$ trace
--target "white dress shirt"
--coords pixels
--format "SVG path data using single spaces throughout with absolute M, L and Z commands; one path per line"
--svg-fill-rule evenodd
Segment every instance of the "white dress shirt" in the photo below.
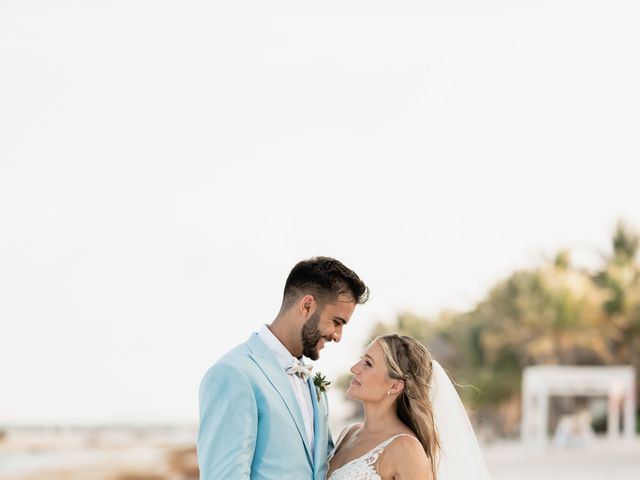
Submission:
M 299 375 L 287 375 L 291 386 L 300 408 L 310 446 L 312 452 L 314 447 L 314 421 L 312 401 L 310 395 L 310 390 L 307 381 L 303 380 Z M 275 336 L 265 324 L 258 333 L 260 338 L 275 355 L 284 372 L 291 367 L 296 359 Z

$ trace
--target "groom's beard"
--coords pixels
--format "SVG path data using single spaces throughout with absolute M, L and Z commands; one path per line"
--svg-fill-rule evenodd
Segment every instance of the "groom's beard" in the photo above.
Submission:
M 303 355 L 312 360 L 317 360 L 319 357 L 319 352 L 317 348 L 318 343 L 322 337 L 322 335 L 318 328 L 320 320 L 320 312 L 316 312 L 305 322 L 301 333 L 303 349 Z

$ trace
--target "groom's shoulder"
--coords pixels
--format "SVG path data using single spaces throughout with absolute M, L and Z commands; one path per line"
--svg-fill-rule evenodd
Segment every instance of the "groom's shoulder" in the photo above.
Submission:
M 222 389 L 226 391 L 230 389 L 247 393 L 254 389 L 258 376 L 259 378 L 258 369 L 255 362 L 251 357 L 252 353 L 251 349 L 246 342 L 237 346 L 223 355 L 207 370 L 202 378 L 200 385 L 200 395 L 207 395 Z
M 229 366 L 237 365 L 241 365 L 249 359 L 250 350 L 244 343 L 237 346 L 223 354 L 212 366 L 214 367 L 217 365 L 231 365 Z
M 252 366 L 253 362 L 251 358 L 251 350 L 247 342 L 243 342 L 221 356 L 208 370 L 205 376 L 209 375 L 217 371 L 226 371 L 230 370 L 245 371 Z

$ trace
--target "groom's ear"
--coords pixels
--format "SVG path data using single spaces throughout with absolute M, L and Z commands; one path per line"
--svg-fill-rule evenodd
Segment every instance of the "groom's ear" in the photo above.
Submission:
M 299 305 L 299 309 L 303 316 L 307 317 L 314 313 L 316 308 L 317 303 L 316 303 L 315 299 L 312 295 L 308 294 L 300 298 Z

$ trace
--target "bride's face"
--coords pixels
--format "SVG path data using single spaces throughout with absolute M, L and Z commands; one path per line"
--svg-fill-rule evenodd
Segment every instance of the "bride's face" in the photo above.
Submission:
M 387 394 L 394 382 L 388 375 L 388 368 L 385 361 L 382 348 L 376 340 L 366 348 L 359 362 L 352 366 L 350 370 L 353 374 L 353 378 L 346 393 L 351 399 L 366 401 L 380 401 L 387 398 Z

